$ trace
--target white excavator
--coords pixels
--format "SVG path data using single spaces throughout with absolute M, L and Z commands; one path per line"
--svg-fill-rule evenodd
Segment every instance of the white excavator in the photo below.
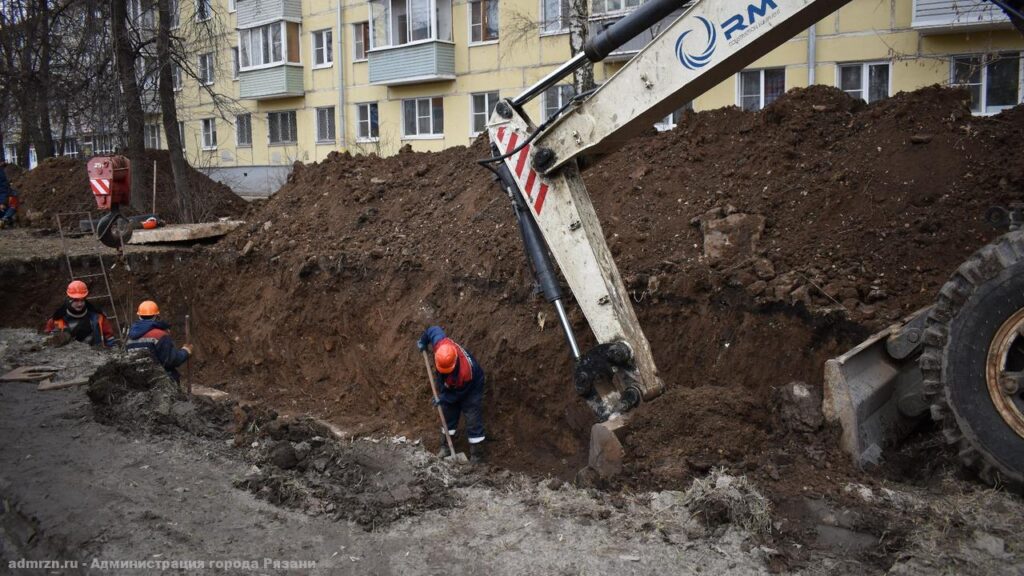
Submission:
M 517 97 L 498 102 L 487 126 L 493 156 L 479 162 L 493 171 L 512 202 L 526 252 L 541 291 L 554 306 L 575 362 L 574 385 L 599 418 L 591 433 L 589 466 L 606 478 L 621 471 L 623 449 L 619 439 L 633 409 L 665 391 L 649 346 L 630 302 L 580 174 L 581 167 L 592 165 L 624 142 L 846 4 L 847 0 L 652 0 L 587 42 L 583 50 Z M 873 464 L 923 418 L 935 418 L 963 464 L 991 484 L 1024 491 L 1024 238 L 1022 210 L 995 209 L 988 217 L 1011 230 L 970 257 L 940 290 L 935 304 L 876 334 L 842 356 L 825 363 L 824 414 L 842 426 L 842 447 L 858 465 Z M 587 63 L 601 61 L 620 46 L 682 8 L 682 14 L 599 88 L 574 98 L 539 126 L 524 113 L 524 105 Z M 582 352 L 572 331 L 552 256 L 598 342 L 592 349 Z M 1024 34 L 1024 0 L 992 0 Z

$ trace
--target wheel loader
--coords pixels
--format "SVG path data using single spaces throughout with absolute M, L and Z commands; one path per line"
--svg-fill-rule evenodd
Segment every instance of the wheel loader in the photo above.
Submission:
M 591 434 L 589 466 L 605 477 L 620 472 L 623 452 L 619 437 L 636 406 L 656 399 L 665 389 L 579 172 L 645 129 L 843 6 L 849 0 L 650 0 L 628 16 L 588 40 L 580 52 L 518 96 L 498 102 L 487 125 L 493 156 L 479 162 L 494 172 L 500 187 L 510 198 L 528 258 L 542 294 L 554 305 L 574 361 L 574 387 L 598 417 Z M 996 210 L 991 217 L 1011 230 L 988 246 L 982 247 L 955 271 L 938 294 L 935 304 L 872 336 L 853 349 L 825 364 L 824 414 L 842 426 L 842 447 L 859 466 L 874 463 L 924 417 L 936 420 L 961 461 L 987 483 L 1024 491 L 1024 234 L 1021 210 Z M 586 64 L 600 61 L 626 42 L 681 9 L 681 15 L 599 88 L 576 96 L 542 124 L 535 124 L 524 111 L 524 105 Z M 593 348 L 581 352 L 566 313 L 556 263 L 597 341 Z M 993 0 L 1018 30 L 1024 32 L 1023 0 Z

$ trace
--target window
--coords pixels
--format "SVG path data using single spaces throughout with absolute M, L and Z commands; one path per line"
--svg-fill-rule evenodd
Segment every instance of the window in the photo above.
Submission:
M 750 70 L 741 72 L 739 78 L 739 104 L 743 110 L 754 111 L 762 109 L 783 94 L 785 85 L 785 68 L 776 68 L 774 69 Z
M 211 19 L 212 13 L 211 0 L 196 0 L 196 21 L 205 21 Z
M 335 142 L 335 107 L 328 107 L 316 108 L 316 126 L 317 142 Z
M 236 12 L 237 9 L 236 4 L 236 0 L 228 0 L 228 12 L 231 13 Z
M 92 137 L 92 142 L 93 154 L 108 154 L 114 152 L 117 146 L 117 142 L 114 136 L 109 134 L 97 134 Z
M 299 24 L 292 22 L 276 22 L 266 25 L 247 29 L 239 30 L 240 69 L 244 70 L 287 62 L 300 63 L 299 38 Z
M 180 66 L 174 65 L 172 71 L 173 91 L 182 91 L 182 70 Z
M 199 76 L 200 84 L 205 85 L 211 85 L 214 81 L 214 71 L 213 54 L 210 53 L 199 55 Z
M 991 114 L 1013 106 L 1024 101 L 1024 87 L 1022 87 L 1022 59 L 1020 53 L 1003 53 L 994 55 L 978 56 L 955 56 L 952 60 L 951 83 L 968 89 L 971 97 L 971 108 L 974 113 Z
M 497 40 L 499 32 L 499 4 L 498 0 L 469 0 L 470 18 L 470 38 L 471 42 L 484 42 Z
M 543 12 L 542 33 L 554 33 L 568 31 L 569 27 L 569 21 L 571 13 L 569 0 L 542 0 L 543 4 Z
M 268 113 L 268 122 L 269 140 L 271 144 L 276 144 L 293 143 L 297 142 L 296 111 L 289 111 L 287 112 L 274 112 Z
M 357 126 L 357 139 L 361 141 L 376 141 L 379 137 L 379 125 L 378 104 L 375 102 L 367 103 L 357 104 L 358 119 Z
M 403 129 L 405 137 L 442 136 L 444 131 L 443 122 L 443 100 L 440 96 L 432 98 L 424 98 L 403 100 Z
M 237 47 L 232 47 L 231 50 L 232 54 L 233 68 L 232 80 L 237 80 L 239 77 L 240 68 L 239 55 L 239 51 Z
M 150 149 L 160 149 L 160 126 L 157 124 L 148 124 L 144 126 L 144 138 L 145 148 Z
M 476 135 L 485 130 L 487 121 L 493 112 L 495 106 L 499 99 L 499 93 L 496 91 L 484 93 L 471 94 L 471 111 L 472 119 L 471 134 Z
M 548 89 L 543 93 L 542 104 L 543 108 L 542 121 L 545 121 L 554 115 L 566 104 L 570 101 L 575 94 L 573 85 L 558 85 Z
M 79 152 L 78 146 L 78 142 L 76 138 L 68 138 L 62 143 L 61 152 L 61 156 L 77 156 Z
M 370 36 L 371 48 L 400 45 L 425 40 L 452 41 L 452 0 L 370 0 Z
M 236 115 L 236 120 L 235 124 L 236 130 L 236 147 L 252 147 L 251 114 L 242 114 L 240 115 Z
M 314 67 L 329 67 L 333 62 L 333 33 L 331 29 L 324 29 L 326 30 L 314 31 L 312 35 L 313 49 Z
M 203 150 L 209 150 L 216 149 L 217 143 L 216 121 L 214 118 L 202 119 Z
M 608 13 L 612 13 L 624 10 L 629 10 L 638 7 L 642 4 L 642 0 L 592 0 L 591 15 L 596 15 Z
M 169 0 L 168 7 L 169 5 L 170 21 L 170 29 L 177 29 L 180 25 L 179 1 L 177 0 Z
M 183 151 L 184 151 L 186 147 L 185 132 L 185 123 L 179 120 L 178 125 L 178 131 L 180 143 Z
M 660 132 L 674 129 L 677 125 L 685 112 L 693 109 L 692 101 L 686 103 L 683 107 L 675 111 L 658 122 L 653 125 L 655 129 Z
M 369 32 L 369 22 L 361 22 L 352 25 L 352 33 L 354 45 L 353 52 L 353 59 L 358 61 L 367 59 L 366 52 L 370 45 Z
M 855 63 L 838 65 L 838 86 L 851 97 L 864 100 L 869 103 L 884 99 L 889 96 L 890 67 L 888 63 Z

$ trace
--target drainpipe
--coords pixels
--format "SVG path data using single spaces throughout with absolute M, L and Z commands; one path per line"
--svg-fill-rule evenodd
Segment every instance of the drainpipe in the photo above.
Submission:
M 338 43 L 335 61 L 338 71 L 337 77 L 338 85 L 337 89 L 338 95 L 338 110 L 339 148 L 347 150 L 346 112 L 345 104 L 344 67 L 344 40 L 343 27 L 344 23 L 343 18 L 344 0 L 338 0 L 337 11 L 337 33 Z
M 808 53 L 807 57 L 808 71 L 808 86 L 814 85 L 816 81 L 816 25 L 812 24 L 808 30 Z

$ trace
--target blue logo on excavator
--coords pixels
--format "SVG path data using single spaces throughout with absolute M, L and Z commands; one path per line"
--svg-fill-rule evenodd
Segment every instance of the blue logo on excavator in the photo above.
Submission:
M 715 50 L 717 41 L 717 32 L 714 25 L 707 19 L 701 16 L 695 17 L 703 24 L 707 34 L 707 44 L 704 50 L 699 54 L 694 55 L 687 52 L 683 46 L 684 40 L 692 30 L 688 30 L 680 34 L 676 42 L 675 50 L 678 58 L 685 68 L 695 70 L 708 64 Z

